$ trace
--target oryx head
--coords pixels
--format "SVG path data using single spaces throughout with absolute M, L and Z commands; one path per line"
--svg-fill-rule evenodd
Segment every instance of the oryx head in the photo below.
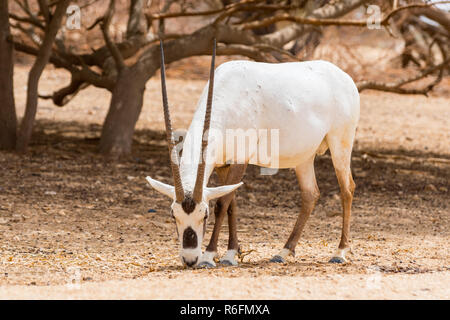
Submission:
M 193 190 L 184 190 L 180 173 L 178 156 L 174 148 L 175 144 L 174 140 L 169 111 L 165 80 L 165 71 L 163 45 L 161 40 L 160 44 L 161 52 L 161 83 L 166 132 L 169 150 L 172 173 L 174 180 L 174 186 L 163 183 L 148 177 L 146 178 L 153 188 L 174 200 L 171 206 L 171 214 L 175 221 L 179 240 L 181 245 L 181 250 L 180 255 L 183 264 L 191 267 L 196 265 L 199 261 L 202 253 L 201 246 L 206 228 L 207 220 L 209 216 L 209 200 L 220 197 L 233 191 L 243 183 L 228 185 L 214 188 L 204 187 L 205 163 L 202 156 L 206 151 L 208 143 L 207 137 L 202 140 L 202 145 L 199 164 L 198 163 L 196 182 Z M 214 78 L 215 50 L 215 41 L 214 41 L 210 75 L 208 95 L 203 130 L 203 135 L 208 132 L 210 125 Z

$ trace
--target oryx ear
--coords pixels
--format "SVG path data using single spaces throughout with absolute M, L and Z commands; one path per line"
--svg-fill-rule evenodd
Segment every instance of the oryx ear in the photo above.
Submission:
M 231 185 L 227 185 L 218 187 L 209 187 L 204 190 L 204 196 L 207 202 L 208 201 L 217 198 L 218 198 L 231 192 L 232 192 L 243 184 L 243 182 L 239 182 L 241 183 Z
M 152 177 L 147 176 L 146 179 L 154 189 L 155 189 L 161 193 L 164 194 L 172 199 L 175 199 L 175 191 L 173 186 L 160 182 L 151 178 Z

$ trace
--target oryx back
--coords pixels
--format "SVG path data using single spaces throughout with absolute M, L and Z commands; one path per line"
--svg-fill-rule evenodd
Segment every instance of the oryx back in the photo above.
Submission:
M 343 71 L 331 63 L 324 61 L 298 62 L 274 64 L 245 61 L 232 61 L 223 64 L 216 69 L 215 87 L 211 125 L 211 129 L 220 130 L 225 135 L 226 130 L 250 130 L 272 129 L 279 130 L 279 159 L 278 168 L 294 167 L 312 155 L 326 150 L 326 142 L 322 143 L 328 133 L 348 127 L 351 131 L 356 127 L 359 117 L 359 94 L 353 80 Z M 198 103 L 199 104 L 189 131 L 202 126 L 206 103 L 207 85 Z M 247 145 L 248 163 L 264 166 L 268 165 L 259 162 L 257 155 L 258 145 Z M 217 159 L 218 162 L 230 161 L 230 156 L 225 153 L 223 159 Z

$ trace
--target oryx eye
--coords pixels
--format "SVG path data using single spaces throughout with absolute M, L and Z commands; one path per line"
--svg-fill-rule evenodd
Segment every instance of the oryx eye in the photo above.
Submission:
M 209 210 L 207 209 L 206 208 L 205 213 L 204 219 L 207 219 L 209 216 Z

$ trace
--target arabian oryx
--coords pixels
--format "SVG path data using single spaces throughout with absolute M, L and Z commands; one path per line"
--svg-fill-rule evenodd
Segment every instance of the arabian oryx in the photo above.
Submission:
M 166 131 L 174 181 L 174 187 L 147 177 L 151 186 L 172 199 L 171 214 L 175 221 L 181 248 L 181 258 L 183 265 L 214 267 L 219 233 L 224 217 L 228 215 L 229 233 L 228 251 L 220 262 L 226 265 L 237 265 L 236 256 L 239 252 L 237 229 L 235 190 L 241 185 L 246 166 L 250 164 L 271 168 L 294 168 L 300 186 L 302 207 L 292 232 L 283 249 L 272 258 L 271 262 L 283 262 L 289 254 L 293 254 L 301 233 L 319 197 L 319 193 L 314 170 L 314 159 L 316 154 L 322 154 L 329 148 L 340 188 L 343 211 L 343 223 L 341 239 L 338 249 L 329 262 L 345 262 L 345 255 L 349 248 L 349 232 L 352 200 L 355 187 L 350 170 L 351 154 L 360 111 L 359 93 L 351 77 L 330 62 L 321 61 L 278 63 L 262 63 L 247 61 L 232 61 L 223 64 L 214 71 L 215 47 L 214 41 L 209 83 L 204 89 L 185 139 L 180 162 L 176 150 L 173 136 L 166 91 L 163 46 L 161 42 L 161 82 Z M 213 139 L 209 132 L 224 132 L 229 129 L 257 129 L 278 130 L 278 162 L 261 163 L 255 155 L 258 146 L 247 145 L 244 160 L 239 163 L 233 162 L 234 154 L 228 152 L 227 140 Z M 218 198 L 215 207 L 215 223 L 210 242 L 203 256 L 201 247 L 209 214 L 209 200 Z M 214 168 L 223 186 L 206 187 Z

